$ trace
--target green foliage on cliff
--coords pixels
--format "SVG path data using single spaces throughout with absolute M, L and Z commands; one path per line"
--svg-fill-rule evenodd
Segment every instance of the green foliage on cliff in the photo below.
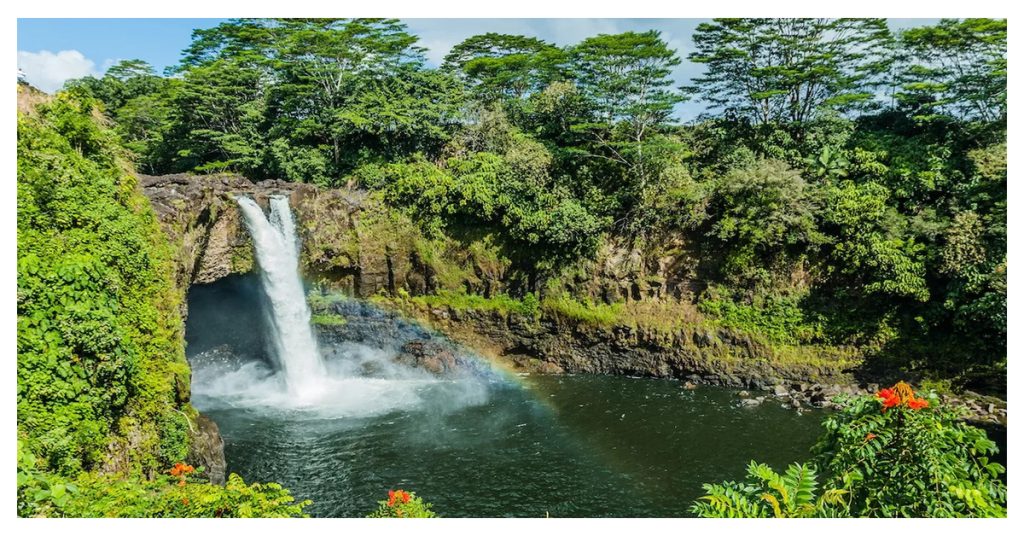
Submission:
M 94 110 L 95 101 L 65 93 L 18 116 L 17 399 L 18 429 L 18 513 L 22 516 L 226 516 L 299 515 L 304 505 L 295 503 L 279 485 L 246 485 L 233 475 L 226 488 L 196 482 L 184 487 L 169 482 L 165 469 L 187 457 L 194 409 L 188 404 L 190 373 L 185 357 L 179 292 L 175 287 L 169 246 L 145 197 L 139 189 L 118 137 Z
M 180 459 L 187 448 L 187 424 L 179 411 L 191 412 L 182 399 L 187 396 L 189 372 L 183 351 L 179 296 L 174 287 L 166 242 L 146 201 L 138 190 L 114 134 L 101 126 L 92 113 L 92 102 L 63 95 L 18 119 L 18 404 L 19 434 L 26 437 L 46 468 L 67 475 L 98 468 L 150 472 Z
M 540 307 L 537 299 L 531 292 L 521 299 L 513 298 L 505 294 L 498 293 L 488 298 L 480 295 L 441 290 L 434 294 L 409 298 L 412 302 L 429 308 L 440 307 L 447 307 L 459 311 L 472 311 L 495 312 L 505 315 L 512 313 L 531 317 L 535 317 L 539 312 Z

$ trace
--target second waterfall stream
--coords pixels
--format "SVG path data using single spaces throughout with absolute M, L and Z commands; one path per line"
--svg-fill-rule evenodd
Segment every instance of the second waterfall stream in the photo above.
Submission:
M 252 238 L 263 288 L 269 302 L 266 311 L 270 328 L 268 335 L 271 354 L 284 374 L 288 390 L 294 396 L 300 398 L 315 397 L 326 371 L 310 322 L 311 316 L 299 270 L 299 246 L 294 223 L 287 196 L 275 196 L 270 198 L 269 216 L 265 215 L 263 209 L 251 198 L 240 196 L 237 200 L 246 226 Z

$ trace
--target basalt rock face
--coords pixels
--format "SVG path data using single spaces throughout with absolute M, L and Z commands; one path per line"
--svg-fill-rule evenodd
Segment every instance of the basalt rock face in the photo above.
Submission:
M 721 328 L 711 329 L 702 327 L 680 328 L 674 332 L 626 325 L 598 326 L 546 313 L 537 318 L 500 312 L 462 311 L 446 307 L 430 309 L 408 302 L 399 305 L 406 314 L 462 343 L 510 363 L 515 368 L 546 373 L 571 372 L 681 378 L 696 383 L 767 389 L 775 384 L 795 382 L 855 383 L 851 370 L 846 369 L 856 357 L 852 351 L 839 348 L 807 348 L 817 359 L 800 362 L 776 358 L 773 349 L 744 334 Z
M 265 206 L 268 196 L 288 195 L 302 243 L 302 270 L 307 279 L 329 289 L 364 298 L 382 293 L 389 296 L 429 294 L 438 290 L 463 291 L 490 296 L 511 286 L 517 276 L 500 252 L 479 243 L 457 244 L 439 252 L 408 218 L 374 200 L 364 191 L 346 188 L 330 189 L 279 181 L 250 182 L 237 175 L 141 177 L 141 182 L 177 252 L 178 283 L 182 289 L 255 269 L 252 246 L 234 198 L 246 194 Z M 703 382 L 733 385 L 771 384 L 777 380 L 842 380 L 848 373 L 836 366 L 780 365 L 767 346 L 738 331 L 694 327 L 670 333 L 658 329 L 620 325 L 611 328 L 563 321 L 550 315 L 539 320 L 477 312 L 461 313 L 453 310 L 449 313 L 416 315 L 438 329 L 479 347 L 496 348 L 495 354 L 514 357 L 540 370 L 683 377 L 695 375 Z M 592 261 L 582 261 L 575 275 L 560 280 L 561 290 L 576 298 L 602 302 L 648 303 L 686 305 L 702 290 L 701 263 L 682 237 L 668 237 L 643 251 L 627 244 L 606 241 Z M 815 362 L 832 363 L 831 350 L 815 348 Z M 450 365 L 446 359 L 426 359 L 427 366 L 442 370 Z M 423 363 L 427 353 L 413 347 L 409 358 Z M 670 308 L 669 314 L 681 314 L 687 307 Z M 380 324 L 379 330 L 394 324 L 391 320 Z M 368 334 L 351 332 L 348 337 L 363 337 Z
M 215 422 L 205 415 L 200 414 L 191 425 L 190 432 L 191 447 L 187 462 L 192 465 L 205 467 L 205 474 L 213 484 L 223 485 L 226 480 L 226 461 L 224 451 L 224 442 L 219 432 L 219 428 Z
M 515 289 L 537 291 L 541 285 L 534 275 L 517 272 L 498 246 L 483 240 L 445 243 L 444 251 L 424 237 L 417 226 L 405 216 L 375 200 L 364 191 L 350 188 L 328 188 L 271 180 L 255 183 L 236 175 L 180 175 L 140 176 L 140 182 L 176 252 L 178 286 L 213 282 L 226 276 L 255 270 L 253 250 L 234 197 L 246 195 L 265 206 L 270 195 L 289 195 L 303 247 L 301 259 L 303 273 L 309 280 L 356 297 L 368 297 L 381 292 L 392 295 L 401 290 L 415 296 L 440 290 L 465 291 L 486 296 Z M 632 246 L 611 240 L 603 244 L 592 261 L 582 261 L 575 275 L 559 281 L 565 291 L 572 296 L 608 303 L 689 301 L 703 290 L 701 268 L 697 255 L 683 237 L 663 237 L 655 247 Z
M 422 369 L 437 376 L 448 377 L 470 374 L 487 378 L 494 373 L 489 366 L 474 358 L 472 352 L 467 351 L 447 338 L 406 319 L 394 312 L 384 310 L 362 301 L 352 299 L 331 304 L 328 308 L 329 313 L 347 319 L 343 324 L 317 326 L 318 336 L 326 348 L 343 348 L 346 343 L 363 344 L 389 353 L 392 360 L 409 367 Z
M 190 285 L 209 283 L 232 274 L 242 274 L 255 270 L 253 247 L 235 200 L 237 196 L 249 196 L 265 207 L 270 196 L 288 195 L 302 244 L 302 269 L 307 279 L 358 297 L 367 297 L 382 291 L 392 294 L 398 287 L 420 293 L 435 289 L 427 281 L 432 279 L 431 268 L 421 261 L 417 252 L 417 241 L 422 240 L 418 230 L 409 220 L 369 198 L 365 191 L 344 188 L 332 189 L 273 180 L 254 183 L 237 175 L 180 175 L 140 176 L 140 181 L 176 251 L 178 286 L 186 290 Z

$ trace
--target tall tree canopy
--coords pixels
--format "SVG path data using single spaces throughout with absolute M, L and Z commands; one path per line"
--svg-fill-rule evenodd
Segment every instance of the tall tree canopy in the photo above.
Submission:
M 484 101 L 503 99 L 521 99 L 544 88 L 547 84 L 563 76 L 564 53 L 561 49 L 540 39 L 518 35 L 488 33 L 471 37 L 454 46 L 444 59 L 443 70 L 454 72 Z
M 757 124 L 806 122 L 823 109 L 848 110 L 872 102 L 875 83 L 891 62 L 886 50 L 891 38 L 885 19 L 772 19 L 738 18 L 720 19 L 698 25 L 693 37 L 696 50 L 688 56 L 691 61 L 706 65 L 706 73 L 694 79 L 689 89 L 717 110 L 748 119 Z
M 907 65 L 901 74 L 898 99 L 922 114 L 945 114 L 982 121 L 994 121 L 1005 117 L 1007 101 L 1007 20 L 979 19 L 943 19 L 938 25 L 906 29 L 900 36 Z

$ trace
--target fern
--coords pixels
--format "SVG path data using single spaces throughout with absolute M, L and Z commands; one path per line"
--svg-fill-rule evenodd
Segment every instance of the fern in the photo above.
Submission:
M 778 518 L 831 517 L 842 515 L 846 502 L 847 491 L 840 489 L 828 489 L 816 500 L 817 476 L 813 468 L 807 465 L 791 464 L 782 476 L 768 466 L 753 461 L 747 466 L 747 480 L 741 483 L 731 482 L 704 485 L 707 495 L 702 497 L 691 507 L 691 511 L 700 517 L 711 518 L 734 518 L 738 517 L 757 518 L 774 517 Z

